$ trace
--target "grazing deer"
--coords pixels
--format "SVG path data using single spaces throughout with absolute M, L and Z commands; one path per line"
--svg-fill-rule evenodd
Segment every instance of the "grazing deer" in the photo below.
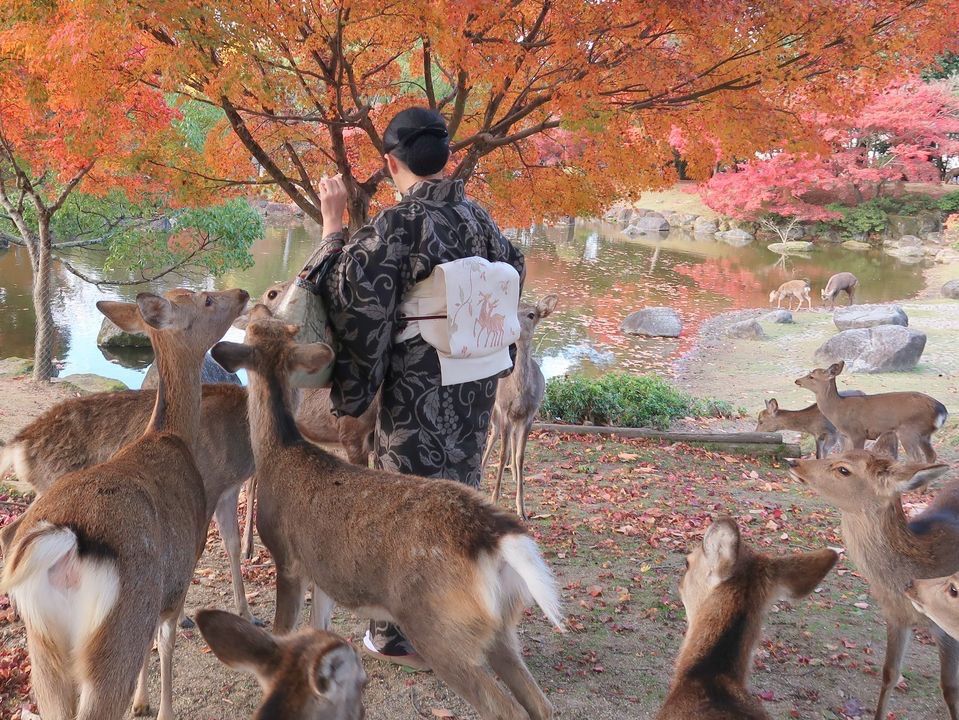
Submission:
M 232 614 L 217 610 L 205 609 L 197 613 L 197 626 L 218 660 L 231 667 L 253 673 L 263 689 L 264 698 L 251 720 L 362 720 L 364 713 L 362 694 L 368 680 L 358 653 L 347 641 L 329 632 L 307 628 L 295 634 L 277 637 Z
M 904 588 L 911 579 L 940 577 L 959 570 L 959 487 L 953 486 L 941 491 L 927 510 L 909 522 L 902 507 L 901 494 L 921 488 L 947 471 L 947 464 L 901 463 L 883 455 L 862 450 L 852 450 L 827 459 L 789 460 L 791 475 L 809 486 L 840 510 L 842 535 L 850 556 L 869 585 L 870 592 L 878 603 L 887 625 L 887 641 L 881 688 L 875 715 L 876 720 L 885 720 L 890 693 L 899 680 L 901 666 L 912 626 L 928 624 L 904 594 Z M 959 643 L 934 624 L 931 628 L 939 646 L 942 692 L 952 720 L 959 718 Z
M 337 604 L 398 624 L 436 674 L 475 708 L 483 720 L 551 718 L 552 708 L 523 662 L 515 629 L 530 596 L 556 626 L 562 628 L 558 594 L 554 580 L 537 547 L 516 516 L 497 509 L 464 485 L 446 480 L 432 480 L 362 468 L 344 462 L 303 439 L 292 418 L 289 373 L 296 368 L 315 373 L 332 361 L 332 350 L 323 344 L 296 344 L 297 327 L 272 319 L 269 309 L 259 304 L 252 310 L 245 344 L 219 342 L 213 349 L 214 358 L 227 369 L 246 368 L 250 379 L 250 422 L 258 479 L 258 531 L 277 564 L 277 602 L 274 631 L 282 634 L 292 629 L 301 608 L 305 582 L 311 582 Z M 505 693 L 485 667 L 488 662 L 516 698 Z M 374 497 L 379 511 L 371 515 L 368 505 Z
M 811 288 L 808 280 L 792 280 L 782 283 L 777 289 L 770 292 L 769 299 L 770 304 L 776 302 L 777 308 L 781 308 L 782 299 L 790 298 L 790 305 L 792 297 L 798 300 L 796 311 L 801 310 L 803 301 L 807 302 L 808 308 L 811 312 Z
M 821 292 L 821 297 L 824 303 L 828 303 L 829 307 L 834 307 L 837 296 L 842 292 L 846 293 L 850 307 L 855 303 L 855 293 L 859 282 L 857 277 L 849 272 L 841 272 L 831 276 L 827 282 L 826 286 Z
M 821 412 L 849 442 L 852 449 L 863 449 L 867 440 L 874 440 L 884 433 L 894 432 L 911 459 L 932 462 L 937 458 L 931 443 L 931 435 L 943 426 L 949 415 L 944 405 L 928 395 L 917 392 L 896 392 L 859 396 L 841 396 L 838 392 L 835 379 L 844 370 L 844 362 L 840 361 L 825 369 L 817 368 L 805 376 L 794 380 L 797 385 L 813 392 Z
M 551 293 L 535 304 L 521 303 L 518 314 L 521 330 L 513 372 L 507 377 L 499 380 L 492 416 L 490 436 L 482 462 L 484 469 L 497 440 L 501 440 L 500 452 L 492 498 L 494 505 L 498 500 L 507 456 L 509 452 L 512 475 L 516 485 L 516 512 L 522 519 L 527 520 L 524 499 L 524 461 L 528 436 L 545 394 L 545 379 L 532 354 L 532 340 L 535 329 L 539 322 L 553 312 L 558 300 L 557 295 Z
M 213 510 L 192 454 L 200 429 L 200 369 L 206 349 L 222 336 L 250 299 L 244 290 L 195 293 L 177 289 L 163 297 L 142 293 L 135 304 L 100 301 L 96 306 L 124 331 L 147 332 L 156 352 L 161 379 L 152 416 L 142 437 L 99 465 L 62 476 L 28 508 L 11 541 L 0 586 L 15 600 L 26 626 L 37 700 L 44 720 L 120 720 L 128 710 L 136 687 L 135 712 L 142 715 L 148 708 L 147 672 L 152 638 L 156 633 L 161 672 L 160 720 L 172 720 L 172 662 L 176 626 Z
M 829 549 L 777 557 L 769 557 L 753 551 L 742 541 L 737 523 L 731 517 L 719 517 L 707 529 L 701 546 L 688 555 L 679 590 L 687 615 L 687 630 L 680 650 L 670 691 L 656 720 L 769 720 L 761 703 L 746 687 L 754 650 L 759 641 L 764 617 L 773 603 L 782 598 L 799 599 L 813 592 L 838 559 L 837 553 Z

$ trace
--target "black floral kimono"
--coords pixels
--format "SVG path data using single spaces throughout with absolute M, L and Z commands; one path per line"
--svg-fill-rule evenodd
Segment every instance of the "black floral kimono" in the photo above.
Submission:
M 345 243 L 342 232 L 327 236 L 315 258 L 324 265 L 319 287 L 334 331 L 336 358 L 330 395 L 335 413 L 357 416 L 367 409 L 378 391 L 383 388 L 374 441 L 375 466 L 383 469 L 421 476 L 452 479 L 478 488 L 482 472 L 480 465 L 497 385 L 497 377 L 442 387 L 438 352 L 418 335 L 399 343 L 393 337 L 404 327 L 398 319 L 398 308 L 409 288 L 430 275 L 437 264 L 473 256 L 511 263 L 524 277 L 524 257 L 507 241 L 485 209 L 466 199 L 462 181 L 440 180 L 420 182 L 395 206 L 383 211 Z

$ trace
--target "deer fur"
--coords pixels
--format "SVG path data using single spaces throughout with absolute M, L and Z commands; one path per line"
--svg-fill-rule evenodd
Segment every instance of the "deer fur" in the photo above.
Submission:
M 680 583 L 680 594 L 686 610 L 688 627 L 680 650 L 670 691 L 656 720 L 768 720 L 769 716 L 746 686 L 754 651 L 759 641 L 764 618 L 773 602 L 783 598 L 798 599 L 812 593 L 839 558 L 837 553 L 829 549 L 786 556 L 770 557 L 753 551 L 742 541 L 738 527 L 733 519 L 727 516 L 717 518 L 706 531 L 702 545 L 687 556 L 687 566 Z
M 774 432 L 786 430 L 810 434 L 815 440 L 815 457 L 822 458 L 834 451 L 841 451 L 843 447 L 843 438 L 832 423 L 823 415 L 815 403 L 800 410 L 787 410 L 780 408 L 777 399 L 765 400 L 765 407 L 758 416 L 756 432 Z M 860 390 L 840 391 L 841 396 L 865 395 Z M 893 452 L 898 441 L 893 432 L 893 437 L 885 439 L 883 443 L 891 443 Z
M 205 609 L 197 613 L 197 624 L 202 635 L 218 659 L 228 666 L 254 674 L 263 689 L 263 701 L 252 716 L 252 720 L 362 720 L 364 713 L 362 694 L 368 680 L 358 653 L 348 642 L 330 632 L 307 628 L 291 635 L 277 637 L 234 615 L 219 610 Z
M 515 629 L 527 599 L 532 598 L 558 628 L 562 624 L 557 590 L 551 573 L 517 517 L 493 507 L 467 486 L 447 480 L 432 480 L 362 468 L 344 462 L 303 439 L 292 419 L 288 373 L 297 368 L 314 373 L 330 362 L 333 352 L 323 344 L 300 345 L 293 341 L 298 327 L 272 319 L 269 309 L 260 304 L 252 311 L 245 344 L 218 342 L 212 356 L 227 369 L 246 368 L 250 379 L 250 424 L 259 485 L 258 532 L 275 559 L 277 571 L 277 605 L 274 630 L 280 634 L 291 630 L 299 614 L 305 583 L 310 582 L 337 603 L 371 617 L 396 622 L 434 672 L 475 708 L 483 720 L 551 718 L 552 708 L 523 662 Z M 486 668 L 487 662 L 516 697 L 506 694 Z
M 145 434 L 102 464 L 62 476 L 27 509 L 12 539 L 0 585 L 15 601 L 26 625 L 34 688 L 44 720 L 120 720 L 128 710 L 142 668 L 134 710 L 143 714 L 148 706 L 146 675 L 152 638 L 156 633 L 161 665 L 161 699 L 158 720 L 172 720 L 172 664 L 175 628 L 197 560 L 203 548 L 212 509 L 192 453 L 200 422 L 200 367 L 207 347 L 220 337 L 249 301 L 243 290 L 203 293 L 175 290 L 163 297 L 142 293 L 135 304 L 100 301 L 96 306 L 125 331 L 147 331 L 156 352 L 162 381 Z
M 853 274 L 849 272 L 841 272 L 833 275 L 829 278 L 825 287 L 821 292 L 821 299 L 831 307 L 834 307 L 836 299 L 840 293 L 845 292 L 850 306 L 855 303 L 855 294 L 859 282 L 857 277 Z
M 825 369 L 817 368 L 794 382 L 798 385 L 813 392 L 821 412 L 849 442 L 851 449 L 863 449 L 867 440 L 874 440 L 884 433 L 894 432 L 911 459 L 933 462 L 936 456 L 931 443 L 931 435 L 945 424 L 949 413 L 944 405 L 930 396 L 916 392 L 897 392 L 844 397 L 838 393 L 835 379 L 844 370 L 844 362 L 840 361 Z
M 916 610 L 927 617 L 934 623 L 954 639 L 959 639 L 959 572 L 945 577 L 922 579 L 912 579 L 906 586 L 905 593 Z
M 782 299 L 790 298 L 790 304 L 792 298 L 797 299 L 798 303 L 795 310 L 801 310 L 803 301 L 807 303 L 809 311 L 811 308 L 811 288 L 808 280 L 793 280 L 782 283 L 776 290 L 770 292 L 769 303 L 777 302 L 777 308 L 781 308 Z M 788 309 L 792 310 L 791 305 Z
M 885 720 L 890 692 L 899 681 L 901 664 L 913 626 L 930 624 L 914 607 L 903 592 L 909 580 L 940 577 L 959 570 L 959 486 L 953 485 L 941 491 L 927 509 L 910 521 L 905 517 L 900 494 L 920 488 L 947 472 L 947 464 L 902 463 L 880 454 L 862 450 L 852 450 L 826 459 L 790 460 L 792 476 L 810 486 L 841 512 L 841 530 L 849 555 L 864 578 L 887 623 L 887 641 L 881 688 L 875 716 L 876 720 Z M 931 626 L 939 646 L 942 692 L 952 720 L 959 718 L 959 644 L 935 624 Z
M 518 312 L 521 330 L 514 367 L 510 375 L 499 380 L 492 416 L 490 434 L 482 462 L 484 469 L 498 439 L 501 444 L 492 497 L 492 503 L 497 503 L 499 496 L 508 453 L 510 458 L 512 476 L 516 486 L 515 512 L 523 519 L 527 519 L 524 497 L 524 470 L 525 452 L 529 434 L 545 394 L 545 377 L 532 355 L 532 340 L 535 329 L 542 319 L 549 316 L 555 309 L 558 299 L 557 295 L 551 293 L 535 304 L 521 303 Z

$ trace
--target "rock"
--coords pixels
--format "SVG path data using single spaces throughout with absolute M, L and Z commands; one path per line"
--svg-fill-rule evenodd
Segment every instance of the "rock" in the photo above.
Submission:
M 32 359 L 28 359 L 16 357 L 8 357 L 10 358 L 0 359 L 0 377 L 13 377 L 25 375 L 32 373 L 34 363 Z
M 646 233 L 635 224 L 631 224 L 623 230 L 624 234 L 630 237 L 635 237 Z
M 959 263 L 959 251 L 949 248 L 943 248 L 936 253 L 935 257 L 935 261 L 942 264 Z
M 737 247 L 748 245 L 754 240 L 754 236 L 746 230 L 739 228 L 734 228 L 718 233 L 717 237 L 727 244 Z
M 124 383 L 118 380 L 88 373 L 82 373 L 80 374 L 72 374 L 55 380 L 55 382 L 67 384 L 81 394 L 85 395 L 106 392 L 111 392 L 129 389 Z
M 781 309 L 777 309 L 766 314 L 759 318 L 762 321 L 783 324 L 794 323 L 793 314 L 789 310 Z
M 811 252 L 814 248 L 814 243 L 806 241 L 788 241 L 769 244 L 766 249 L 778 254 L 800 253 Z
M 201 367 L 201 383 L 206 384 L 227 383 L 232 384 L 243 385 L 238 375 L 227 371 L 214 360 L 208 351 Z M 149 367 L 142 383 L 141 387 L 145 389 L 156 389 L 158 381 L 158 374 L 155 363 Z
M 920 222 L 916 216 L 895 215 L 891 214 L 888 217 L 888 222 L 887 231 L 890 236 L 895 237 L 900 237 L 906 235 L 916 235 L 920 234 Z
M 914 368 L 920 359 L 926 343 L 926 335 L 914 329 L 897 325 L 882 325 L 874 327 L 845 330 L 826 341 L 815 353 L 815 361 L 822 366 L 843 360 L 851 372 L 870 373 L 904 371 Z
M 680 226 L 685 227 L 694 226 L 697 221 L 699 220 L 700 216 L 696 214 L 688 213 L 680 213 L 678 216 L 677 221 Z
M 842 242 L 842 246 L 847 249 L 852 250 L 858 251 L 871 250 L 872 246 L 868 243 L 860 241 L 854 240 L 847 240 L 849 241 Z
M 761 340 L 767 337 L 763 329 L 756 319 L 737 322 L 729 325 L 726 331 L 729 336 L 734 338 L 756 340 Z
M 643 233 L 668 232 L 670 228 L 670 223 L 662 214 L 656 213 L 649 213 L 640 218 L 635 224 Z
M 908 326 L 908 317 L 902 308 L 897 305 L 855 305 L 835 309 L 833 316 L 834 323 L 839 330 L 845 330 L 859 328 L 866 328 L 884 325 L 891 325 Z
M 124 331 L 116 325 L 108 318 L 104 317 L 97 338 L 97 345 L 101 347 L 133 347 L 148 348 L 152 346 L 148 337 L 145 333 L 132 333 Z
M 922 258 L 924 255 L 924 251 L 920 244 L 920 246 L 916 246 L 884 247 L 884 252 L 890 255 L 901 259 L 906 258 Z
M 942 296 L 946 298 L 959 300 L 959 279 L 947 281 L 942 287 L 941 292 Z
M 9 242 L 6 238 L 0 237 L 0 250 L 6 249 L 9 248 L 10 243 Z
M 900 238 L 898 242 L 898 248 L 913 247 L 921 247 L 923 243 L 921 239 L 914 235 L 907 235 Z
M 694 234 L 715 234 L 718 230 L 718 223 L 713 219 L 700 216 L 693 222 L 693 230 Z
M 932 232 L 930 233 L 926 233 L 923 237 L 925 243 L 930 244 L 943 244 L 943 236 L 941 232 Z
M 626 225 L 629 223 L 632 218 L 634 213 L 633 209 L 628 207 L 623 207 L 618 213 L 616 220 L 619 224 Z
M 622 331 L 629 334 L 659 337 L 678 337 L 683 329 L 682 320 L 676 311 L 667 307 L 651 307 L 642 309 L 631 314 L 622 322 L 621 327 Z

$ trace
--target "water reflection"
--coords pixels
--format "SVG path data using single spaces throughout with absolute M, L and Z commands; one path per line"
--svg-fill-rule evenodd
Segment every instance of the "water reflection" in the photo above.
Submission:
M 767 306 L 768 291 L 787 279 L 808 278 L 818 290 L 833 272 L 847 270 L 859 276 L 861 302 L 897 300 L 915 295 L 922 287 L 922 266 L 904 264 L 878 251 L 854 252 L 832 246 L 817 248 L 812 254 L 781 256 L 766 249 L 764 242 L 737 248 L 708 236 L 692 236 L 675 230 L 664 237 L 627 239 L 616 228 L 599 222 L 581 222 L 574 225 L 528 229 L 510 234 L 527 256 L 527 293 L 535 299 L 553 291 L 561 295 L 557 311 L 543 322 L 537 337 L 537 351 L 547 377 L 577 371 L 596 373 L 616 368 L 644 371 L 665 369 L 673 357 L 688 348 L 702 320 L 727 309 Z M 97 299 L 133 299 L 142 288 L 98 289 L 59 269 L 55 316 L 60 333 L 57 354 L 64 362 L 62 373 L 91 372 L 117 378 L 137 388 L 150 353 L 99 350 L 95 342 L 102 318 L 95 308 Z M 256 265 L 247 271 L 232 272 L 219 279 L 168 277 L 153 287 L 154 291 L 180 286 L 202 289 L 243 287 L 255 297 L 273 282 L 291 277 L 300 268 L 320 236 L 316 224 L 270 227 L 252 249 Z M 32 355 L 33 317 L 29 292 L 30 270 L 27 254 L 17 247 L 0 253 L 0 357 Z M 618 325 L 627 314 L 647 305 L 666 305 L 677 309 L 686 324 L 680 339 L 643 339 L 622 335 Z M 70 260 L 84 270 L 95 270 L 97 258 L 79 254 Z

